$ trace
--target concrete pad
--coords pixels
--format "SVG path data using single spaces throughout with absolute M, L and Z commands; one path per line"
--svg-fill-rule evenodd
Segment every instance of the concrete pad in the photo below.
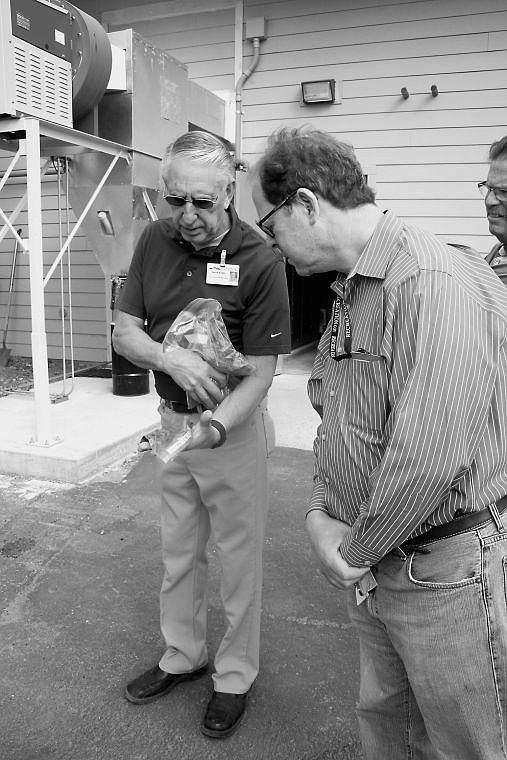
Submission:
M 138 442 L 143 435 L 159 426 L 158 399 L 151 376 L 150 393 L 142 396 L 121 397 L 112 395 L 112 379 L 75 377 L 74 389 L 67 400 L 50 406 L 51 434 L 61 440 L 50 446 L 42 446 L 29 443 L 35 435 L 35 402 L 33 392 L 12 394 L 0 398 L 0 472 L 73 483 L 79 483 L 96 476 L 107 467 L 136 452 Z M 275 425 L 277 445 L 311 450 L 319 418 L 310 405 L 306 392 L 307 374 L 282 374 L 275 376 L 267 402 Z M 50 384 L 50 392 L 57 395 L 61 390 L 61 383 Z
M 94 476 L 110 464 L 119 460 L 135 451 L 140 436 L 159 425 L 159 417 L 157 413 L 158 398 L 152 386 L 150 393 L 142 396 L 119 397 L 112 394 L 112 383 L 111 379 L 75 377 L 74 389 L 67 400 L 50 406 L 51 434 L 61 440 L 50 446 L 36 445 L 30 442 L 35 436 L 35 402 L 33 392 L 24 394 L 18 393 L 0 398 L 0 472 L 77 483 Z M 61 389 L 61 383 L 50 384 L 50 392 L 57 394 Z

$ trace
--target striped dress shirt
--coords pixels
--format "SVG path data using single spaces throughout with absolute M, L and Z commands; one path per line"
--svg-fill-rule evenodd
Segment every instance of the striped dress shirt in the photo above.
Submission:
M 478 254 L 451 249 L 430 234 L 406 224 L 389 212 L 383 215 L 350 276 L 339 275 L 332 286 L 336 294 L 334 334 L 331 321 L 321 339 L 308 386 L 310 400 L 322 418 L 313 447 L 316 456 L 311 507 L 319 507 L 352 526 L 339 551 L 352 566 L 372 565 L 405 540 L 453 519 L 458 514 L 479 510 L 507 494 L 507 289 Z M 334 359 L 329 353 L 333 336 L 336 340 Z

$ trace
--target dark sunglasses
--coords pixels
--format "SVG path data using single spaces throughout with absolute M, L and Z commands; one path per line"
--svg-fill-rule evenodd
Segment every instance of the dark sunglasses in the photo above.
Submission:
M 187 203 L 191 203 L 196 208 L 203 210 L 211 210 L 218 200 L 218 195 L 214 198 L 195 198 L 191 196 L 186 197 L 171 195 L 165 195 L 165 200 L 171 207 L 182 207 Z
M 275 236 L 271 228 L 265 226 L 265 222 L 273 215 L 296 196 L 298 188 L 287 196 L 276 206 L 272 210 L 259 220 L 256 223 L 259 228 L 267 235 L 272 238 L 276 237 Z

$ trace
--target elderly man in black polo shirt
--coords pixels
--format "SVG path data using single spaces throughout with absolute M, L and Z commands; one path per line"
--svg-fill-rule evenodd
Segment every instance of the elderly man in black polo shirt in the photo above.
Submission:
M 130 702 L 142 705 L 170 692 L 178 684 L 205 674 L 208 660 L 206 641 L 207 598 L 205 589 L 207 570 L 206 547 L 211 530 L 222 567 L 221 595 L 227 628 L 215 658 L 214 690 L 201 727 L 203 734 L 220 739 L 233 733 L 243 715 L 249 690 L 258 672 L 262 573 L 262 549 L 268 501 L 266 461 L 272 439 L 265 398 L 272 381 L 278 354 L 290 351 L 288 299 L 283 259 L 269 250 L 259 235 L 237 217 L 232 202 L 235 173 L 233 158 L 220 140 L 204 132 L 191 132 L 178 138 L 167 150 L 161 169 L 170 216 L 146 227 L 136 248 L 121 299 L 113 337 L 115 350 L 137 364 L 153 370 L 164 428 L 176 434 L 192 422 L 193 436 L 185 451 L 164 466 L 162 477 L 162 538 L 164 574 L 160 598 L 161 629 L 167 646 L 157 665 L 128 684 L 125 695 Z M 192 351 L 180 348 L 162 351 L 163 336 L 179 312 L 197 297 L 218 299 L 231 342 L 255 367 L 253 374 L 243 378 L 229 395 L 222 393 L 227 378 Z M 229 276 L 221 279 L 216 266 L 221 263 Z M 195 404 L 200 404 L 206 410 L 200 415 Z

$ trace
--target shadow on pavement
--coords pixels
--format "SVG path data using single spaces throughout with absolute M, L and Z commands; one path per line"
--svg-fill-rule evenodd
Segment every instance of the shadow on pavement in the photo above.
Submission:
M 2 535 L 0 541 L 2 690 L 0 700 L 2 760 L 200 760 L 222 758 L 229 760 L 357 760 L 361 757 L 354 711 L 357 689 L 357 642 L 346 615 L 344 598 L 324 581 L 316 568 L 303 528 L 304 509 L 311 487 L 312 453 L 279 447 L 272 457 L 272 499 L 266 541 L 261 672 L 252 690 L 245 718 L 237 732 L 227 740 L 215 741 L 203 737 L 198 729 L 211 689 L 210 677 L 183 685 L 169 695 L 147 706 L 130 705 L 121 697 L 125 682 L 157 661 L 162 645 L 158 625 L 158 593 L 161 574 L 158 523 L 157 460 L 150 454 L 142 455 L 122 482 L 96 482 L 56 491 L 46 490 L 30 500 L 14 489 L 0 491 Z M 209 651 L 214 654 L 224 629 L 218 595 L 219 570 L 212 547 L 210 552 Z

